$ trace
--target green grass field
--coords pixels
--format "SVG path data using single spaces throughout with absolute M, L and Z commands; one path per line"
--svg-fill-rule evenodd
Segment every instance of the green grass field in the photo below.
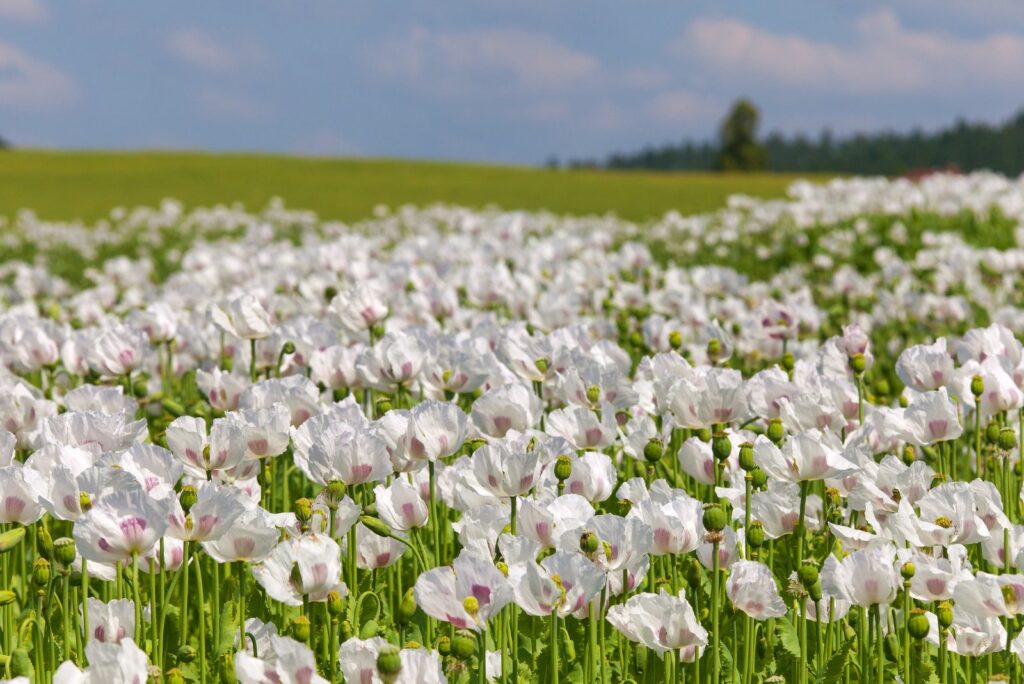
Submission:
M 106 215 L 115 206 L 152 205 L 167 197 L 179 199 L 189 207 L 240 202 L 250 210 L 262 208 L 272 196 L 281 196 L 289 207 L 315 210 L 322 218 L 352 220 L 368 216 L 375 205 L 426 204 L 439 201 L 477 207 L 491 204 L 510 209 L 546 209 L 560 213 L 582 214 L 612 212 L 633 220 L 651 219 L 673 208 L 687 214 L 720 208 L 730 194 L 741 193 L 759 197 L 781 197 L 796 176 L 781 174 L 644 173 L 640 172 L 566 171 L 507 166 L 396 160 L 303 158 L 270 155 L 143 152 L 81 152 L 9 151 L 0 153 L 0 215 L 10 216 L 21 208 L 32 208 L 41 218 L 91 221 Z

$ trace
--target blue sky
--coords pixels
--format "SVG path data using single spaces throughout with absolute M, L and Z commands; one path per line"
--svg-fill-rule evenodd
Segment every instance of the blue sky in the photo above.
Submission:
M 838 132 L 942 126 L 959 116 L 996 122 L 1011 116 L 1024 101 L 1024 4 L 1015 0 L 790 1 L 528 0 L 178 0 L 174 2 L 111 0 L 0 0 L 0 135 L 26 146 L 93 148 L 193 148 L 215 150 L 261 150 L 301 154 L 420 157 L 538 163 L 549 157 L 597 156 L 654 143 L 711 136 L 730 101 L 743 94 L 761 105 L 766 130 L 817 132 L 827 126 Z

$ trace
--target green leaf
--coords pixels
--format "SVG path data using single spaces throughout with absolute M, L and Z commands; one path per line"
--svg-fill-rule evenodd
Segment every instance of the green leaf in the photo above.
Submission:
M 219 654 L 226 651 L 234 651 L 234 640 L 237 633 L 238 610 L 237 605 L 234 601 L 227 601 L 223 606 L 221 610 L 220 621 L 220 632 L 216 637 L 214 654 Z
M 823 671 L 817 674 L 816 678 L 816 682 L 826 683 L 839 681 L 842 677 L 847 667 L 848 660 L 852 649 L 853 641 L 845 641 L 843 645 L 828 661 Z
M 797 628 L 790 622 L 788 618 L 781 618 L 775 620 L 775 633 L 777 641 L 788 654 L 799 659 L 801 656 L 801 652 L 799 634 Z

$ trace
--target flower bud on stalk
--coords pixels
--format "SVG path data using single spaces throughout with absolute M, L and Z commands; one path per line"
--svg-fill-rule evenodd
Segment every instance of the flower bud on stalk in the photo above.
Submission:
M 32 578 L 33 585 L 38 589 L 43 590 L 48 584 L 51 577 L 50 562 L 44 558 L 41 557 L 36 559 L 33 565 Z
M 400 653 L 399 649 L 392 647 L 387 647 L 382 650 L 378 656 L 376 664 L 378 673 L 385 684 L 392 684 L 397 680 L 402 668 Z
M 951 626 L 953 619 L 953 609 L 951 604 L 947 601 L 944 601 L 939 604 L 936 614 L 940 628 L 947 628 Z
M 309 641 L 311 629 L 310 620 L 305 616 L 301 615 L 294 618 L 291 625 L 291 631 L 293 638 L 302 643 L 307 644 Z
M 15 548 L 25 537 L 26 531 L 24 527 L 17 527 L 6 532 L 0 535 L 0 553 L 5 553 Z
M 600 541 L 597 536 L 593 531 L 588 530 L 581 535 L 580 540 L 580 548 L 583 553 L 589 556 L 597 552 L 600 545 Z
M 664 451 L 663 443 L 656 439 L 651 439 L 645 444 L 643 452 L 645 460 L 651 463 L 656 463 L 662 458 Z
M 908 621 L 908 630 L 912 638 L 916 640 L 922 640 L 926 638 L 930 630 L 929 622 L 926 615 L 917 608 Z
M 477 648 L 476 639 L 473 633 L 467 630 L 457 630 L 452 643 L 452 652 L 455 657 L 460 660 L 467 660 L 473 656 Z
M 732 443 L 727 435 L 724 431 L 720 431 L 713 434 L 712 449 L 713 455 L 718 462 L 721 463 L 727 460 L 731 454 L 732 448 Z
M 970 384 L 970 389 L 974 397 L 978 398 L 983 394 L 985 385 L 983 377 L 979 375 L 974 375 Z
M 752 521 L 749 528 L 746 531 L 746 541 L 749 547 L 753 549 L 758 549 L 762 547 L 766 540 L 763 525 L 760 521 Z
M 562 486 L 572 473 L 572 462 L 569 457 L 565 455 L 561 455 L 556 460 L 554 468 L 555 477 Z
M 856 375 L 860 375 L 864 373 L 866 369 L 866 360 L 864 354 L 859 352 L 852 355 L 849 360 L 849 364 L 851 369 Z
M 1010 451 L 1017 446 L 1017 437 L 1013 429 L 1005 426 L 1000 432 L 998 438 L 998 444 L 999 448 L 1005 451 Z
M 191 485 L 184 485 L 181 489 L 179 497 L 179 501 L 183 511 L 187 515 L 190 513 L 191 509 L 198 499 L 198 494 L 196 488 Z
M 739 465 L 744 471 L 749 472 L 757 468 L 754 457 L 753 444 L 746 442 L 741 445 L 739 452 Z
M 777 446 L 780 445 L 785 436 L 785 430 L 781 419 L 777 418 L 773 418 L 769 422 L 767 433 L 768 438 Z
M 76 552 L 75 543 L 73 539 L 66 537 L 62 537 L 53 542 L 54 558 L 64 570 L 64 572 L 70 572 L 71 567 L 76 557 Z

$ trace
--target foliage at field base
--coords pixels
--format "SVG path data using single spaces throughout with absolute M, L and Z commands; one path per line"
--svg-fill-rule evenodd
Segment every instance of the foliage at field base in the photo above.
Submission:
M 92 230 L 25 217 L 8 238 L 0 285 L 0 676 L 21 681 L 90 682 L 749 682 L 1017 682 L 1024 658 L 1024 537 L 1021 458 L 1024 439 L 1023 183 L 987 174 L 909 182 L 862 179 L 795 185 L 787 202 L 737 198 L 714 215 L 665 217 L 646 227 L 615 219 L 437 206 L 386 211 L 350 227 L 275 203 L 257 215 L 226 208 L 185 212 L 176 203 L 129 211 Z

